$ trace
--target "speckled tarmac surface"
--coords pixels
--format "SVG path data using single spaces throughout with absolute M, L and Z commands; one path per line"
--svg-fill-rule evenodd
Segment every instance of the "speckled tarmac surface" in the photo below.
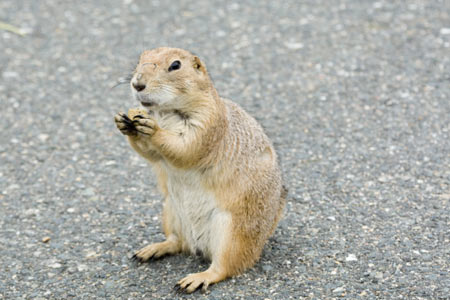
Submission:
M 241 1 L 132 1 L 26 1 L 1 0 L 0 21 L 21 27 L 26 36 L 0 31 L 0 298 L 10 299 L 230 299 L 450 299 L 450 3 L 446 1 Z M 116 79 L 132 70 L 141 50 L 166 45 L 186 48 L 203 57 L 220 94 L 239 103 L 262 123 L 279 153 L 286 184 L 290 191 L 285 216 L 257 265 L 240 276 L 212 286 L 206 295 L 178 296 L 171 290 L 176 281 L 186 274 L 205 269 L 208 265 L 196 257 L 174 256 L 149 264 L 135 265 L 129 259 L 133 251 L 150 242 L 163 240 L 160 225 L 161 198 L 148 165 L 134 153 L 114 125 L 113 115 L 135 105 L 126 86 L 111 89 Z

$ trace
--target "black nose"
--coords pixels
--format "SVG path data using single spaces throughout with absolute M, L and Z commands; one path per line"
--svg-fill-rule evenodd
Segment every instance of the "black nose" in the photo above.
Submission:
M 145 89 L 146 85 L 144 84 L 138 83 L 134 83 L 132 84 L 133 86 L 136 90 L 137 91 L 139 92 Z

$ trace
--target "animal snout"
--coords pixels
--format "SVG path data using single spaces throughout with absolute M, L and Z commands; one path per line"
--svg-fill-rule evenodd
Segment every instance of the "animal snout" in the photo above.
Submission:
M 132 85 L 134 89 L 138 92 L 139 92 L 145 89 L 146 87 L 146 85 L 142 83 L 137 82 L 133 82 Z

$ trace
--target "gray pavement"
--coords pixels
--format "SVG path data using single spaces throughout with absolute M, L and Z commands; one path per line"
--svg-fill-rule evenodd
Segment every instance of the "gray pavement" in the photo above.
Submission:
M 450 3 L 446 1 L 316 1 L 185 1 L 131 0 L 67 1 L 1 0 L 0 21 L 18 26 L 26 33 L 24 37 L 0 30 L 0 299 L 12 299 L 205 299 L 450 299 Z M 279 153 L 286 184 L 290 191 L 284 219 L 265 248 L 261 261 L 246 273 L 211 287 L 207 295 L 179 296 L 171 288 L 183 275 L 205 269 L 208 265 L 197 257 L 174 256 L 149 264 L 136 265 L 128 259 L 134 251 L 148 243 L 164 239 L 160 227 L 161 200 L 151 170 L 144 161 L 134 153 L 114 125 L 113 114 L 135 106 L 126 85 L 110 90 L 116 79 L 131 71 L 141 50 L 166 45 L 189 49 L 204 59 L 220 94 L 242 105 L 262 123 Z

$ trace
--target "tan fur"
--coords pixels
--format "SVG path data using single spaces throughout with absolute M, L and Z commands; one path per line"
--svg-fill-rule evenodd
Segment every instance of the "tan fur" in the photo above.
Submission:
M 142 261 L 155 257 L 185 251 L 194 252 L 198 250 L 212 261 L 210 268 L 204 272 L 189 275 L 178 282 L 181 289 L 191 293 L 201 286 L 206 289 L 208 285 L 240 273 L 255 263 L 259 258 L 265 243 L 274 230 L 281 216 L 286 194 L 283 190 L 276 154 L 271 143 L 258 123 L 241 108 L 229 100 L 221 99 L 214 88 L 203 63 L 199 58 L 184 50 L 169 48 L 160 48 L 142 53 L 131 83 L 146 86 L 140 93 L 132 88 L 135 98 L 147 104 L 148 115 L 133 119 L 134 113 L 130 114 L 134 126 L 127 125 L 122 115 L 117 115 L 115 119 L 119 129 L 128 136 L 131 146 L 142 156 L 152 163 L 158 178 L 159 186 L 165 198 L 163 213 L 163 229 L 168 241 L 147 246 L 136 253 L 136 257 Z M 181 69 L 169 72 L 168 68 L 176 60 L 181 61 Z

